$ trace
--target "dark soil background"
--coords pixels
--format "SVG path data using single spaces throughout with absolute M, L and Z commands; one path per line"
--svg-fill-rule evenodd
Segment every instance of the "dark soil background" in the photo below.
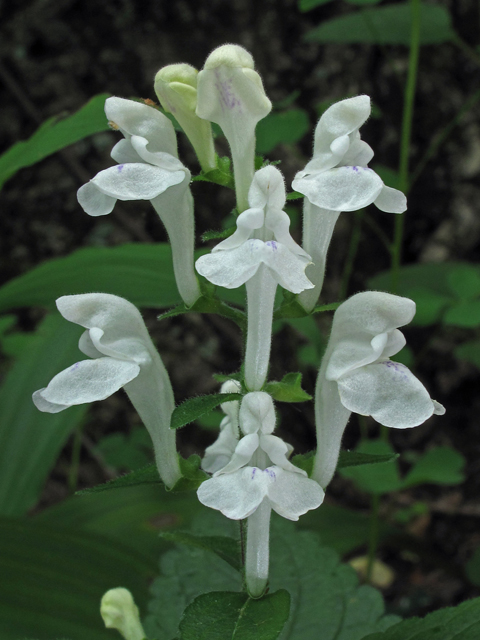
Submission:
M 103 92 L 125 97 L 155 98 L 152 80 L 159 67 L 182 60 L 200 68 L 211 49 L 226 42 L 240 43 L 252 53 L 270 98 L 277 103 L 299 90 L 295 105 L 308 110 L 313 131 L 319 103 L 361 93 L 369 94 L 381 113 L 362 128 L 362 136 L 375 149 L 375 160 L 395 170 L 398 163 L 403 94 L 408 58 L 408 48 L 308 44 L 302 37 L 322 20 L 357 9 L 342 2 L 332 2 L 302 15 L 293 0 L 187 0 L 144 2 L 132 0 L 48 0 L 26 1 L 0 0 L 0 150 L 28 137 L 48 117 L 77 110 L 93 95 Z M 402 496 L 406 504 L 420 498 L 429 504 L 429 514 L 414 522 L 410 532 L 452 565 L 456 575 L 385 548 L 381 557 L 396 569 L 396 582 L 385 595 L 395 609 L 417 614 L 480 594 L 462 578 L 462 566 L 480 543 L 480 424 L 479 370 L 454 358 L 452 349 L 472 332 L 440 330 L 415 370 L 432 395 L 447 407 L 447 414 L 411 431 L 390 433 L 397 451 L 422 451 L 433 444 L 452 445 L 466 456 L 468 481 L 461 487 L 443 489 L 426 487 Z M 77 188 L 111 163 L 109 153 L 117 136 L 105 132 L 69 148 L 66 158 L 56 155 L 18 173 L 5 186 L 0 196 L 0 285 L 46 260 L 86 246 L 112 246 L 131 241 L 166 241 L 165 233 L 148 202 L 120 203 L 109 217 L 97 219 L 85 215 L 76 201 Z M 478 106 L 466 114 L 410 192 L 405 222 L 404 263 L 462 260 L 478 262 L 480 258 L 480 127 Z M 237 329 L 227 321 L 216 317 L 193 315 L 156 324 L 154 311 L 145 315 L 171 376 L 177 400 L 218 389 L 211 373 L 234 371 L 239 368 L 242 345 Z M 479 86 L 479 67 L 456 45 L 422 47 L 410 159 L 414 168 L 434 135 L 446 125 Z M 138 423 L 138 418 L 119 393 L 112 400 L 93 407 L 83 442 L 80 482 L 83 486 L 105 480 L 109 471 L 93 453 L 93 444 L 106 434 Z M 231 194 L 212 184 L 194 183 L 198 233 L 218 227 L 234 205 Z M 369 277 L 389 267 L 389 257 L 369 228 L 365 225 L 348 293 L 363 290 Z M 332 242 L 324 301 L 336 301 L 354 216 L 342 213 Z M 472 47 L 479 45 L 480 5 L 472 0 L 438 1 L 450 11 L 456 32 Z M 284 327 L 274 338 L 271 378 L 299 368 L 295 353 L 305 340 L 293 329 Z M 301 453 L 314 447 L 313 410 L 307 405 L 286 407 L 283 425 L 296 425 L 287 437 Z M 312 138 L 308 134 L 298 147 L 278 146 L 270 159 L 279 160 L 288 184 L 310 155 Z M 67 496 L 65 474 L 72 444 L 68 445 L 52 475 L 42 499 L 43 507 Z M 364 510 L 369 507 L 365 497 L 338 478 L 329 491 L 331 501 Z M 180 434 L 184 453 L 201 452 L 213 434 L 189 428 Z M 423 350 L 433 328 L 405 330 L 408 341 L 415 351 Z M 19 310 L 19 328 L 32 330 L 43 312 Z M 393 224 L 391 215 L 371 210 L 379 226 L 391 237 Z M 195 171 L 199 168 L 187 142 L 180 141 L 181 159 Z M 354 446 L 360 434 L 354 420 L 346 434 L 345 446 Z M 316 370 L 304 368 L 304 388 L 313 391 Z

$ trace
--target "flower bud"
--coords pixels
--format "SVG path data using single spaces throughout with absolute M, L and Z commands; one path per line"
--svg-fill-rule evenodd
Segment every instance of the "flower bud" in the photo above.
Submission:
M 197 105 L 197 81 L 198 71 L 190 65 L 181 63 L 166 66 L 159 70 L 155 78 L 155 91 L 162 106 L 167 113 L 172 113 L 183 129 L 195 150 L 201 166 L 204 171 L 212 170 L 216 167 L 213 139 L 210 123 L 198 117 L 195 112 Z
M 197 116 L 216 123 L 222 128 L 231 148 L 237 197 L 237 206 L 240 213 L 248 208 L 248 191 L 254 175 L 255 129 L 257 122 L 268 114 L 272 107 L 270 100 L 266 96 L 260 76 L 254 69 L 254 62 L 250 53 L 238 45 L 223 45 L 212 52 L 207 59 L 204 66 L 198 77 Z
M 122 636 L 127 640 L 144 640 L 146 636 L 140 621 L 138 608 L 135 604 L 131 594 L 126 588 L 115 588 L 106 592 L 102 598 L 101 603 L 100 612 L 106 627 L 107 628 L 117 629 Z

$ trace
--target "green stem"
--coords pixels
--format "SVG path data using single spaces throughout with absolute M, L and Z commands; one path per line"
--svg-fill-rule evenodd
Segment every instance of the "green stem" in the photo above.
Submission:
M 349 282 L 353 269 L 354 264 L 362 234 L 362 223 L 364 215 L 364 210 L 357 210 L 354 215 L 354 223 L 352 231 L 346 260 L 342 276 L 339 297 L 342 300 L 346 298 Z
M 417 77 L 420 43 L 420 0 L 411 0 L 412 26 L 408 74 L 405 91 L 399 166 L 399 189 L 407 193 L 409 189 L 408 173 L 409 169 L 409 155 Z M 401 260 L 401 254 L 404 226 L 404 214 L 395 216 L 395 227 L 392 251 L 391 273 L 392 279 L 392 292 L 395 293 L 398 287 L 399 271 Z
M 74 494 L 77 489 L 80 461 L 81 444 L 82 438 L 83 425 L 79 425 L 75 430 L 73 434 L 72 450 L 70 467 L 68 473 L 67 483 L 68 489 L 70 495 Z
M 371 504 L 370 525 L 368 547 L 368 559 L 365 579 L 367 584 L 371 583 L 375 559 L 378 545 L 379 533 L 379 516 L 380 496 L 374 493 L 371 497 Z

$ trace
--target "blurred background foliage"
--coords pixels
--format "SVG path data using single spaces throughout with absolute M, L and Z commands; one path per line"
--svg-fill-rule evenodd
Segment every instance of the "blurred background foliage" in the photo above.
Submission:
M 191 494 L 168 495 L 153 484 L 73 498 L 76 489 L 92 486 L 149 463 L 153 455 L 141 422 L 122 394 L 90 407 L 75 407 L 57 415 L 41 414 L 32 406 L 31 393 L 77 358 L 78 329 L 62 320 L 54 310 L 57 296 L 96 290 L 122 295 L 140 306 L 172 379 L 177 400 L 219 390 L 213 374 L 239 369 L 242 347 L 238 330 L 227 318 L 194 314 L 155 321 L 159 311 L 179 303 L 165 233 L 148 202 L 122 203 L 106 218 L 88 218 L 76 202 L 76 189 L 112 162 L 108 154 L 118 136 L 108 130 L 102 109 L 106 95 L 154 99 L 152 78 L 159 67 L 182 60 L 200 68 L 211 49 L 228 41 L 250 49 L 275 109 L 257 127 L 257 153 L 279 162 L 288 184 L 311 154 L 313 128 L 319 116 L 332 102 L 364 92 L 372 97 L 373 114 L 361 135 L 376 150 L 372 166 L 387 184 L 408 190 L 409 206 L 400 230 L 390 215 L 373 209 L 340 216 L 330 251 L 322 303 L 335 302 L 366 288 L 389 290 L 416 300 L 417 316 L 405 331 L 409 346 L 399 355 L 448 411 L 412 431 L 383 434 L 371 420 L 353 418 L 345 436 L 345 447 L 367 453 L 401 452 L 401 457 L 384 464 L 343 469 L 331 484 L 325 506 L 301 519 L 299 526 L 319 532 L 321 541 L 361 569 L 366 546 L 379 543 L 379 563 L 369 568 L 370 580 L 382 587 L 389 611 L 403 615 L 419 614 L 478 595 L 480 584 L 480 393 L 480 189 L 478 179 L 480 168 L 480 6 L 472 0 L 431 0 L 420 3 L 419 56 L 410 132 L 406 131 L 404 97 L 411 60 L 412 3 L 371 0 L 221 0 L 142 3 L 134 1 L 26 0 L 1 4 L 0 73 L 0 313 L 0 529 L 0 629 L 4 639 L 111 638 L 101 627 L 97 606 L 103 591 L 118 584 L 129 587 L 146 615 L 149 585 L 156 572 L 158 556 L 173 545 L 157 533 L 188 525 L 204 509 Z M 328 314 L 275 322 L 271 379 L 301 369 L 304 389 L 311 394 L 332 317 Z M 196 206 L 198 248 L 202 233 L 232 226 L 233 193 L 200 180 L 192 185 Z M 310 403 L 280 405 L 282 434 L 303 454 L 314 448 L 313 408 Z M 178 433 L 182 454 L 200 453 L 214 439 L 222 414 L 217 410 Z M 180 158 L 198 174 L 199 168 L 189 144 L 179 133 Z M 301 200 L 289 201 L 293 235 L 300 240 Z M 391 270 L 399 244 L 402 239 L 401 269 Z M 216 141 L 220 156 L 229 153 L 220 131 Z M 380 515 L 379 521 L 367 518 L 371 504 Z M 150 613 L 158 596 L 153 586 Z

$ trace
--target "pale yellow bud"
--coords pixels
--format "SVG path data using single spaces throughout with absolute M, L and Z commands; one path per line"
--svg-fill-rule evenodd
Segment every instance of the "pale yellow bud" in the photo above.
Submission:
M 126 588 L 115 588 L 106 592 L 102 598 L 101 603 L 100 612 L 106 627 L 118 630 L 125 640 L 144 640 L 146 636 L 140 621 L 138 608 L 135 604 L 131 594 Z

